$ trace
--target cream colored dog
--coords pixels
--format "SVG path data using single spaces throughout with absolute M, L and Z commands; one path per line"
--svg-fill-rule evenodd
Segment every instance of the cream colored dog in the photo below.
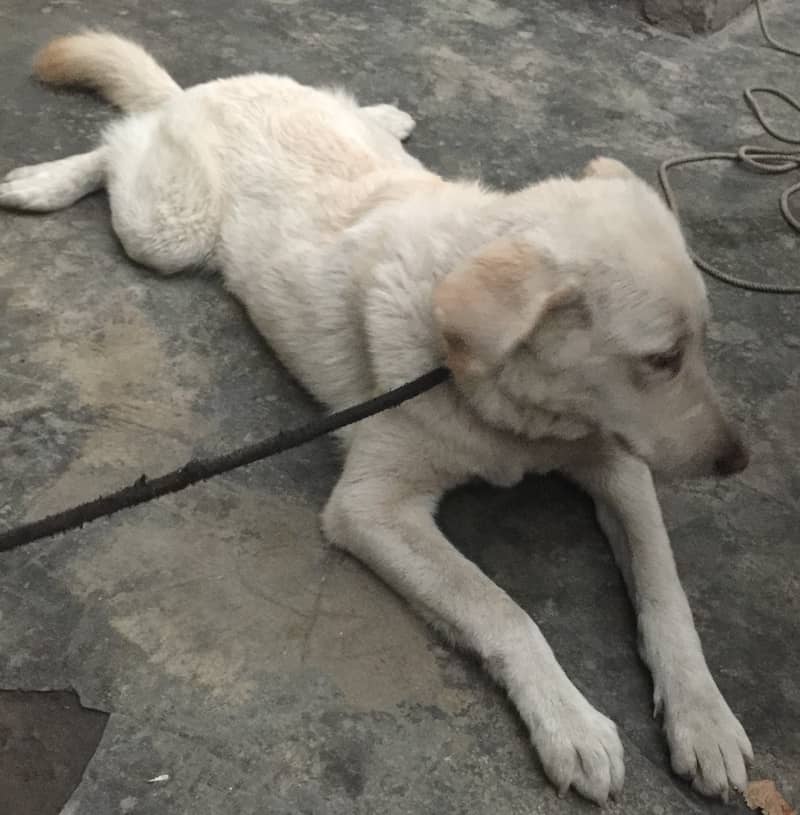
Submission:
M 109 192 L 114 229 L 130 257 L 166 275 L 200 265 L 216 267 L 290 371 L 327 406 L 342 409 L 447 362 L 454 380 L 403 406 L 364 422 L 343 435 L 346 465 L 322 517 L 327 538 L 367 563 L 436 626 L 477 655 L 508 693 L 526 724 L 546 773 L 561 791 L 571 787 L 598 803 L 621 791 L 624 776 L 623 749 L 614 724 L 592 706 L 566 676 L 537 626 L 522 609 L 445 539 L 432 517 L 442 493 L 473 476 L 510 486 L 528 472 L 561 471 L 589 490 L 638 612 L 642 656 L 653 673 L 655 709 L 662 711 L 674 769 L 705 794 L 727 797 L 730 787 L 744 788 L 751 745 L 708 670 L 679 579 L 651 477 L 651 469 L 669 475 L 726 475 L 746 467 L 747 452 L 720 410 L 704 364 L 702 343 L 709 312 L 704 285 L 689 257 L 678 225 L 653 189 L 614 159 L 592 161 L 582 179 L 551 179 L 512 194 L 487 191 L 477 184 L 445 181 L 420 165 L 401 145 L 415 122 L 390 104 L 362 107 L 344 93 L 303 87 L 289 78 L 257 74 L 212 82 L 183 91 L 139 46 L 110 34 L 88 33 L 54 41 L 37 57 L 36 72 L 46 82 L 93 86 L 130 115 L 110 127 L 98 150 L 14 171 L 0 185 L 0 204 L 25 210 L 52 211 L 104 186 Z

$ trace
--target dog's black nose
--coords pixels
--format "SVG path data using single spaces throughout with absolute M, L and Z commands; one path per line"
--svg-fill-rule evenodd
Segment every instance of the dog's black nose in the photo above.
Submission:
M 749 462 L 749 452 L 743 442 L 738 437 L 734 437 L 727 445 L 723 452 L 714 462 L 714 469 L 716 474 L 722 476 L 729 476 L 743 471 L 747 466 Z

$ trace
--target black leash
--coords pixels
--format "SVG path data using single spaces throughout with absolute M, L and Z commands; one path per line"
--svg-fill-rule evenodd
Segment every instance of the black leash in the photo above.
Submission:
M 94 520 L 181 490 L 204 480 L 300 446 L 324 435 L 396 406 L 425 392 L 446 381 L 451 376 L 447 367 L 440 367 L 379 396 L 309 423 L 302 427 L 280 432 L 266 440 L 242 447 L 230 453 L 211 458 L 191 460 L 179 468 L 157 478 L 149 479 L 144 475 L 129 486 L 36 521 L 23 524 L 0 533 L 0 552 L 8 551 L 40 539 L 78 528 Z

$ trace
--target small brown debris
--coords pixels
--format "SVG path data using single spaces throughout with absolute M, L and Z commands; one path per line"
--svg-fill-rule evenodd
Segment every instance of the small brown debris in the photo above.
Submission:
M 797 815 L 796 811 L 789 804 L 778 791 L 773 781 L 769 780 L 758 780 L 750 783 L 744 795 L 747 806 L 752 810 L 758 810 L 765 815 Z

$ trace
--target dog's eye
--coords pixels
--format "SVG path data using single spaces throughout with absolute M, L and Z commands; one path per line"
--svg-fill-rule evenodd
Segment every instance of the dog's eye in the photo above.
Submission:
M 680 369 L 682 361 L 682 353 L 680 349 L 676 349 L 668 352 L 649 355 L 644 358 L 645 363 L 654 370 L 659 371 L 669 371 L 674 374 Z

